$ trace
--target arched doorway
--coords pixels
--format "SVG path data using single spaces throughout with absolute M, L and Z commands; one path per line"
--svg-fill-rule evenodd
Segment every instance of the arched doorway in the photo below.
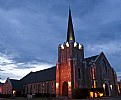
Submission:
M 62 96 L 68 96 L 68 82 L 64 81 L 66 82 L 63 82 L 62 89 Z
M 109 88 L 106 82 L 105 87 L 105 95 L 108 96 L 109 96 Z

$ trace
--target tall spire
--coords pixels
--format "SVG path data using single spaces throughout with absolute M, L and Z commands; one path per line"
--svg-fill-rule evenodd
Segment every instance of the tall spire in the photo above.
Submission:
M 74 34 L 73 25 L 71 13 L 70 4 L 69 5 L 69 11 L 68 24 L 67 37 L 67 42 L 73 41 L 74 42 L 75 42 L 75 38 Z

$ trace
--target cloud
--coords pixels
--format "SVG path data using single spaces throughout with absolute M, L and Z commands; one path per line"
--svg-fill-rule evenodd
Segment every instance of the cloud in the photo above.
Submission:
M 105 53 L 110 54 L 118 53 L 121 52 L 121 44 L 118 42 L 108 42 L 110 43 L 102 44 L 98 44 L 90 45 L 92 44 L 88 45 L 87 50 L 90 51 L 96 52 L 94 51 L 98 52 L 105 51 Z
M 121 71 L 120 63 L 120 59 L 121 53 L 120 55 L 121 50 L 121 46 L 120 42 L 116 41 L 118 42 L 112 42 L 114 41 L 110 42 L 97 44 L 94 43 L 94 44 L 91 43 L 85 46 L 85 51 L 89 53 L 87 54 L 86 55 L 86 56 L 99 54 L 101 54 L 99 53 L 103 51 L 105 53 L 106 57 L 111 65 L 115 70 L 116 72 Z
M 52 24 L 47 21 L 53 22 L 50 20 L 48 20 L 48 13 L 42 14 L 39 12 L 36 13 L 31 11 L 31 8 L 25 10 L 16 8 L 12 7 L 15 9 L 8 9 L 7 11 L 3 9 L 1 9 L 1 16 L 4 18 L 0 20 L 6 25 L 1 26 L 1 30 L 4 30 L 1 32 L 1 36 L 0 38 L 2 42 L 1 45 L 2 45 L 1 50 L 2 48 L 4 53 L 5 50 L 7 50 L 7 54 L 8 52 L 15 56 L 15 59 L 20 61 L 32 60 L 36 58 L 36 57 L 39 58 L 43 56 L 42 54 L 44 50 L 46 53 L 46 55 L 54 56 L 51 54 L 54 52 L 50 51 L 54 49 L 47 49 L 55 46 L 51 45 L 51 46 L 48 44 L 53 44 L 52 40 L 56 39 L 52 37 L 54 37 L 54 34 L 48 34 L 48 37 L 45 37 L 47 36 L 42 34 L 45 33 L 49 33 L 51 28 L 52 31 L 51 25 Z M 26 5 L 28 8 L 31 4 L 32 5 L 31 1 L 29 6 L 26 3 Z M 38 22 L 39 19 L 40 23 L 36 23 L 34 22 Z M 9 5 L 11 5 L 10 1 L 8 4 Z M 45 43 L 43 44 L 44 43 L 40 41 L 45 41 Z M 45 27 L 39 27 L 43 25 Z M 8 28 L 6 32 L 6 27 Z M 32 9 L 37 8 L 33 5 L 35 7 Z M 48 46 L 48 48 L 45 47 Z M 4 48 L 6 49 L 4 50 L 3 48 Z M 33 51 L 37 50 L 36 51 L 36 52 Z M 40 53 L 40 55 L 37 54 Z M 47 42 L 50 41 L 49 43 Z M 19 58 L 20 56 L 20 60 Z M 24 8 L 25 9 L 26 7 Z M 5 16 L 2 16 L 3 15 Z M 2 21 L 3 20 L 5 21 Z M 55 35 L 56 37 L 56 34 Z M 11 39 L 8 39 L 9 38 Z
M 48 68 L 53 66 L 52 64 L 40 62 L 35 61 L 35 60 L 31 62 L 26 62 L 20 63 L 16 62 L 13 60 L 12 59 L 12 58 L 4 54 L 0 53 L 0 66 L 1 70 L 0 68 L 1 74 L 1 76 L 0 74 L 2 82 L 5 81 L 5 80 L 7 77 L 12 78 L 18 78 L 16 79 L 20 78 L 19 79 L 21 78 L 30 72 L 33 71 L 33 72 L 36 71 Z
M 121 79 L 121 71 L 119 72 L 117 72 L 118 81 L 120 81 Z
M 38 69 L 50 67 L 56 64 L 57 56 L 57 50 L 58 44 L 62 43 L 66 41 L 67 26 L 68 16 L 68 5 L 66 0 L 59 1 L 59 0 L 48 1 L 46 0 L 0 0 L 0 23 L 1 21 L 0 30 L 0 60 L 1 58 L 0 66 L 1 70 L 5 70 L 8 73 L 16 73 L 18 76 L 18 73 L 25 69 L 26 73 L 33 70 L 34 71 Z M 120 70 L 120 58 L 119 58 L 121 50 L 120 48 L 121 28 L 121 18 L 120 20 L 121 12 L 121 1 L 119 0 L 113 1 L 115 0 L 100 0 L 102 1 L 96 0 L 76 0 L 71 2 L 72 6 L 71 6 L 73 21 L 76 40 L 84 45 L 85 51 L 85 56 L 96 55 L 103 51 L 113 66 L 116 70 L 116 71 Z M 8 75 L 6 73 L 6 78 Z
M 0 71 L 4 71 L 6 70 L 1 70 L 0 68 Z

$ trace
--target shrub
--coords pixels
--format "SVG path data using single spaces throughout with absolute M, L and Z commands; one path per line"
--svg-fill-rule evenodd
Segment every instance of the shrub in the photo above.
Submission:
M 74 90 L 74 94 L 73 98 L 78 99 L 85 98 L 89 97 L 89 90 L 86 88 L 80 88 L 82 89 L 79 88 Z

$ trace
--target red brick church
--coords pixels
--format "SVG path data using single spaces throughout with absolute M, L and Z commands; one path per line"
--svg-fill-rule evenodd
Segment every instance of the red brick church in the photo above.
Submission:
M 69 97 L 74 97 L 75 90 L 78 89 L 88 89 L 90 98 L 91 97 L 109 96 L 113 96 L 118 94 L 118 86 L 117 77 L 116 73 L 109 63 L 106 57 L 102 51 L 99 55 L 92 56 L 87 58 L 84 58 L 84 46 L 76 41 L 75 39 L 71 12 L 70 8 L 69 10 L 68 25 L 66 42 L 62 43 L 64 44 L 59 44 L 58 49 L 58 59 L 56 65 L 56 67 L 53 67 L 48 69 L 42 70 L 35 72 L 31 72 L 21 79 L 19 80 L 7 79 L 5 83 L 3 84 L 2 89 L 2 94 L 18 95 L 22 94 L 21 95 L 33 94 L 37 96 L 53 96 L 60 97 L 64 96 Z

